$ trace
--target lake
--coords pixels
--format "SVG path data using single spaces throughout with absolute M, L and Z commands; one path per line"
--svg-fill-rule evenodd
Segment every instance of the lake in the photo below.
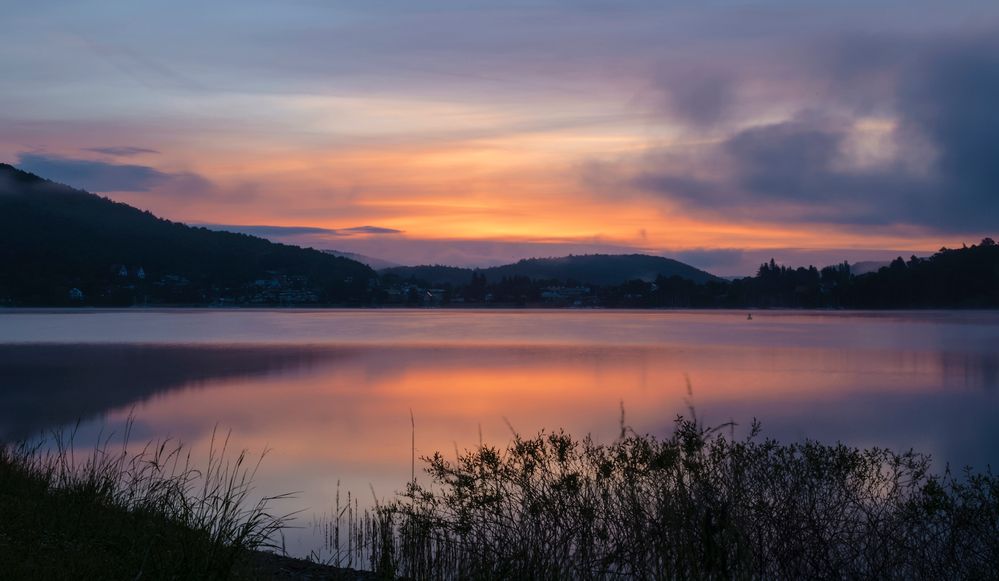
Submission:
M 257 453 L 269 448 L 257 478 L 259 493 L 300 492 L 281 509 L 303 509 L 302 529 L 288 533 L 288 549 L 302 555 L 319 545 L 307 523 L 329 512 L 338 488 L 388 499 L 410 479 L 413 413 L 417 455 L 472 447 L 480 441 L 505 445 L 513 429 L 526 434 L 559 428 L 609 441 L 619 433 L 622 405 L 626 423 L 638 432 L 668 434 L 675 417 L 692 407 L 710 425 L 735 420 L 737 435 L 745 433 L 754 417 L 761 421 L 764 435 L 787 441 L 806 439 L 931 453 L 938 467 L 999 465 L 999 312 L 824 312 L 754 311 L 750 321 L 744 311 L 336 310 L 173 310 L 0 310 L 0 439 L 28 438 L 80 422 L 75 445 L 91 447 L 101 431 L 118 430 L 133 417 L 132 441 L 171 437 L 191 445 L 201 459 L 215 428 L 231 432 L 231 446 Z

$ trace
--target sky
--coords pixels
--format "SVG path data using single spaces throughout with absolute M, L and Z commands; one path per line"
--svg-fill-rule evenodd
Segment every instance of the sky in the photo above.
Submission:
M 255 233 L 278 241 L 363 254 L 400 264 L 494 265 L 532 256 L 640 252 L 674 257 L 720 275 L 750 274 L 768 258 L 795 265 L 883 259 L 976 242 L 999 231 L 999 3 L 970 1 L 544 1 L 403 0 L 241 2 L 0 1 L 0 161 L 180 221 Z

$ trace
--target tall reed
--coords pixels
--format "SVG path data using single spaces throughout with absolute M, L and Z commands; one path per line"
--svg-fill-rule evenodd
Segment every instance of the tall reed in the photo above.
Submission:
M 246 551 L 275 546 L 276 535 L 291 516 L 273 513 L 269 506 L 289 495 L 265 496 L 253 501 L 252 482 L 260 461 L 251 462 L 245 451 L 231 452 L 228 435 L 219 439 L 213 434 L 206 464 L 200 469 L 194 466 L 189 448 L 169 440 L 146 444 L 134 452 L 129 450 L 130 421 L 117 445 L 112 435 L 103 438 L 88 452 L 80 456 L 71 435 L 56 434 L 48 445 L 0 444 L 0 568 L 11 578 L 202 579 L 230 578 Z
M 704 427 L 696 419 L 676 418 L 673 434 L 663 439 L 622 429 L 622 437 L 608 445 L 560 432 L 515 437 L 504 449 L 483 445 L 449 460 L 439 453 L 424 459 L 430 484 L 410 483 L 397 500 L 379 506 L 355 522 L 352 530 L 363 529 L 364 539 L 353 539 L 354 558 L 363 553 L 375 571 L 417 579 L 489 579 L 512 578 L 575 579 L 798 579 L 807 578 L 892 579 L 994 579 L 999 558 L 999 479 L 990 472 L 933 475 L 928 457 L 911 451 L 905 453 L 808 442 L 787 444 L 761 438 L 756 423 L 746 438 L 736 438 L 733 430 Z

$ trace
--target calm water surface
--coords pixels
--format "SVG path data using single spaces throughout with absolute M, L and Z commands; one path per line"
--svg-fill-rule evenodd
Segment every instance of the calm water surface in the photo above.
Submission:
M 388 498 L 408 480 L 410 471 L 410 410 L 415 415 L 417 454 L 474 446 L 481 438 L 501 445 L 509 439 L 511 426 L 524 433 L 561 427 L 609 441 L 617 433 L 621 401 L 635 431 L 667 434 L 674 416 L 687 410 L 689 377 L 696 411 L 710 423 L 762 421 L 765 435 L 785 440 L 814 439 L 928 452 L 942 465 L 999 465 L 999 312 L 846 313 L 756 312 L 750 322 L 744 312 L 301 310 L 128 310 L 124 311 L 0 311 L 0 438 L 26 438 L 82 420 L 77 445 L 91 446 L 100 429 L 119 428 L 130 414 L 134 417 L 133 441 L 173 436 L 203 452 L 215 426 L 231 431 L 234 446 L 258 452 L 270 448 L 257 480 L 261 493 L 302 491 L 281 508 L 306 510 L 300 524 L 329 511 L 337 487 Z M 289 534 L 289 549 L 302 554 L 318 545 L 309 528 Z

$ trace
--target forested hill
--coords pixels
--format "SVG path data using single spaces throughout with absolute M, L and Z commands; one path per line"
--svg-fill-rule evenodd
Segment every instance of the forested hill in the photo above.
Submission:
M 78 304 L 85 305 L 182 304 L 345 304 L 369 301 L 376 274 L 362 263 L 314 250 L 279 244 L 249 235 L 211 231 L 165 220 L 139 209 L 44 179 L 0 163 L 0 305 L 17 306 Z
M 534 280 L 574 281 L 579 284 L 604 286 L 619 285 L 632 280 L 653 281 L 659 277 L 677 276 L 695 283 L 721 280 L 711 274 L 673 259 L 642 254 L 620 255 L 593 254 L 550 258 L 536 258 L 522 260 L 516 263 L 481 269 L 477 273 L 485 276 L 487 281 L 498 281 L 504 278 L 524 277 Z M 414 267 L 399 267 L 380 270 L 382 274 L 393 274 L 405 279 L 423 280 L 432 284 L 462 285 L 469 282 L 474 271 L 470 269 L 442 266 L 418 266 Z
M 410 305 L 469 304 L 624 307 L 629 308 L 840 308 L 880 309 L 935 308 L 999 308 L 999 246 L 989 237 L 976 244 L 956 249 L 943 249 L 928 258 L 897 259 L 876 271 L 854 274 L 848 262 L 823 268 L 789 267 L 771 262 L 761 265 L 756 275 L 729 281 L 712 277 L 701 283 L 678 274 L 661 273 L 651 279 L 620 268 L 601 280 L 581 269 L 546 269 L 554 260 L 528 260 L 509 266 L 475 271 L 450 267 L 416 267 L 381 270 L 383 287 L 395 290 L 396 301 Z M 629 256 L 568 257 L 567 262 L 628 263 Z M 613 276 L 629 277 L 620 283 Z M 439 286 L 436 290 L 422 285 Z M 601 285 L 597 280 L 610 281 Z
M 940 308 L 999 308 L 999 247 L 992 238 L 984 238 L 980 243 L 955 249 L 944 248 L 927 258 L 912 257 L 908 260 L 899 257 L 877 271 L 854 275 L 848 263 L 822 268 L 787 267 L 771 262 L 761 265 L 756 276 L 721 283 L 711 282 L 699 285 L 676 278 L 657 280 L 655 285 L 632 284 L 607 292 L 599 301 L 607 306 L 654 307 L 728 307 L 907 309 Z

